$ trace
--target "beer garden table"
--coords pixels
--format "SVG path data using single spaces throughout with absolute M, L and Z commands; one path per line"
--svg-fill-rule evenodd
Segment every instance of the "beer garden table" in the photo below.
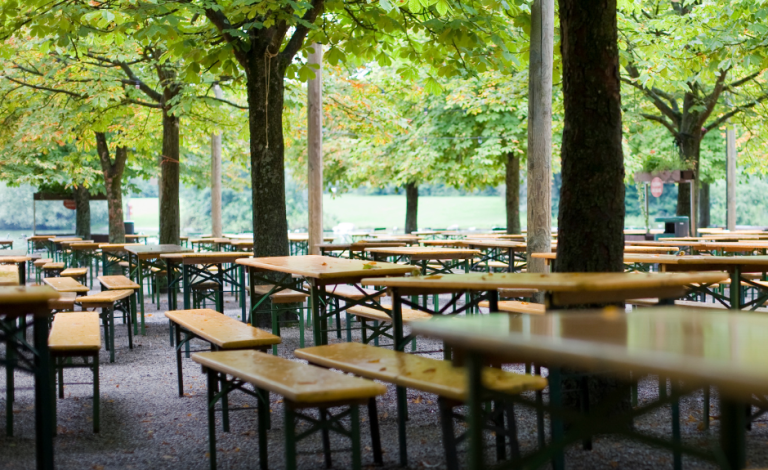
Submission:
M 121 269 L 113 270 L 114 267 L 119 267 L 119 262 L 128 262 L 128 253 L 125 247 L 134 246 L 140 246 L 143 244 L 135 243 L 129 243 L 117 244 L 107 243 L 98 245 L 101 250 L 102 266 L 102 274 L 107 275 L 114 274 L 114 271 L 121 272 Z
M 250 308 L 253 313 L 254 286 L 258 284 L 269 284 L 275 287 L 263 297 L 268 297 L 277 292 L 288 289 L 298 291 L 310 295 L 312 314 L 314 345 L 327 345 L 327 319 L 338 312 L 326 309 L 331 300 L 342 300 L 345 304 L 340 311 L 356 305 L 362 305 L 386 312 L 376 299 L 381 295 L 381 291 L 369 294 L 360 289 L 364 296 L 358 300 L 340 296 L 326 290 L 326 286 L 342 284 L 358 284 L 363 278 L 384 279 L 388 276 L 399 276 L 418 273 L 418 268 L 412 266 L 361 260 L 312 255 L 302 256 L 266 257 L 237 259 L 237 263 L 248 268 L 251 304 Z M 294 276 L 303 278 L 309 286 L 309 291 L 304 287 L 304 283 L 296 280 Z
M 506 272 L 513 272 L 516 270 L 515 261 L 520 261 L 527 263 L 526 258 L 527 244 L 513 241 L 488 239 L 465 239 L 460 242 L 460 246 L 481 251 L 481 257 L 479 261 L 473 264 L 472 269 L 492 261 L 502 262 L 507 264 Z M 526 265 L 524 264 L 520 266 L 521 270 Z
M 48 240 L 52 235 L 34 235 L 32 236 L 26 237 L 27 247 L 27 252 L 31 253 L 35 251 L 40 246 L 47 250 L 48 248 L 47 244 Z
M 406 242 L 402 241 L 380 241 L 364 241 L 349 243 L 326 243 L 315 245 L 320 249 L 321 255 L 326 256 L 342 257 L 346 251 L 348 258 L 354 258 L 365 259 L 365 249 L 376 247 L 402 247 L 406 246 Z M 359 253 L 356 257 L 355 253 Z
M 1 240 L 0 241 L 0 250 L 9 250 L 13 249 L 13 240 L 9 240 L 3 239 Z
M 307 255 L 308 253 L 309 233 L 288 233 L 289 247 L 289 253 L 294 256 L 299 255 Z M 323 236 L 323 242 L 331 242 L 334 240 L 335 236 Z
M 480 251 L 471 249 L 442 248 L 432 247 L 383 247 L 379 248 L 366 248 L 366 252 L 370 253 L 376 261 L 388 258 L 393 262 L 397 263 L 402 261 L 412 265 L 419 266 L 423 275 L 432 274 L 448 273 L 453 269 L 463 266 L 465 272 L 469 271 L 471 260 L 476 256 L 480 255 Z M 437 263 L 434 267 L 430 262 Z
M 190 243 L 193 250 L 198 249 L 195 251 L 222 251 L 227 247 L 231 245 L 232 241 L 230 238 L 226 238 L 204 237 L 205 238 L 191 239 Z
M 49 257 L 59 262 L 62 258 L 59 254 L 59 248 L 62 242 L 75 241 L 82 241 L 82 237 L 66 237 L 48 236 L 48 245 Z
M 14 264 L 17 266 L 20 283 L 24 286 L 26 283 L 26 264 L 32 258 L 26 255 L 26 250 L 2 250 L 0 253 L 0 264 Z
M 717 463 L 721 468 L 740 469 L 746 465 L 746 424 L 745 403 L 751 403 L 752 393 L 768 395 L 768 356 L 765 352 L 765 339 L 768 335 L 768 317 L 760 315 L 665 307 L 639 310 L 628 313 L 616 309 L 588 312 L 553 312 L 543 316 L 496 314 L 415 323 L 411 326 L 415 334 L 438 339 L 461 353 L 466 367 L 468 384 L 469 469 L 484 469 L 482 429 L 483 410 L 481 400 L 488 397 L 525 404 L 538 409 L 544 408 L 550 413 L 552 439 L 549 445 L 515 461 L 507 462 L 502 468 L 539 467 L 552 457 L 553 469 L 564 469 L 564 447 L 599 434 L 616 433 L 673 450 L 675 468 L 682 468 L 681 451 Z M 673 379 L 672 393 L 655 402 L 642 405 L 625 414 L 611 413 L 610 404 L 615 398 L 608 396 L 603 404 L 582 413 L 562 409 L 562 367 L 597 373 L 621 373 L 659 374 Z M 711 384 L 718 387 L 720 404 L 720 445 L 708 452 L 682 445 L 674 424 L 679 422 L 679 409 L 675 405 L 683 394 Z M 482 367 L 488 362 L 518 362 L 522 360 L 548 365 L 550 399 L 547 407 L 519 396 L 504 395 L 485 389 L 481 380 Z M 633 419 L 667 404 L 673 404 L 673 439 L 669 442 L 629 429 Z M 566 417 L 572 422 L 566 433 L 563 422 Z
M 55 432 L 55 414 L 53 374 L 53 364 L 48 348 L 48 325 L 51 312 L 47 302 L 60 297 L 56 291 L 46 286 L 32 287 L 0 287 L 0 341 L 5 343 L 5 356 L 0 358 L 0 362 L 6 369 L 6 433 L 12 437 L 14 413 L 13 409 L 14 371 L 19 370 L 33 374 L 35 378 L 35 424 L 37 469 L 54 469 L 54 454 L 53 439 Z M 33 314 L 33 341 L 31 345 L 25 340 L 26 326 L 25 317 Z
M 125 237 L 126 242 L 130 241 L 132 243 L 140 243 L 147 244 L 148 235 L 132 234 L 126 234 Z
M 144 319 L 145 313 L 143 289 L 143 282 L 145 275 L 145 271 L 149 271 L 153 267 L 161 270 L 166 267 L 165 263 L 159 259 L 162 254 L 191 252 L 190 248 L 185 248 L 178 245 L 169 244 L 159 245 L 148 245 L 138 244 L 124 247 L 128 254 L 129 274 L 130 279 L 139 284 L 138 294 L 138 298 L 141 314 L 141 334 L 145 336 L 145 324 Z M 168 271 L 168 285 L 169 303 L 171 300 L 173 290 L 171 279 L 175 276 Z

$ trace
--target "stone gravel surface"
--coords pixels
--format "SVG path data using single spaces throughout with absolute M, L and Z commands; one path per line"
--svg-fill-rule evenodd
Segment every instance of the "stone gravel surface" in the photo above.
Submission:
M 158 308 L 147 303 L 147 336 L 136 336 L 134 350 L 128 350 L 126 330 L 121 323 L 117 325 L 116 362 L 110 365 L 107 352 L 101 351 L 101 433 L 92 434 L 92 395 L 90 371 L 82 369 L 66 370 L 65 398 L 58 401 L 58 435 L 55 439 L 55 459 L 58 469 L 209 469 L 205 379 L 199 366 L 190 359 L 184 359 L 185 397 L 178 397 L 174 353 L 169 343 L 168 323 L 163 314 L 166 305 L 163 301 Z M 645 469 L 672 468 L 672 453 L 613 436 L 605 436 L 595 439 L 593 450 L 585 451 L 578 445 L 571 446 L 566 453 L 567 469 Z M 229 433 L 221 432 L 220 413 L 217 422 L 218 469 L 243 469 L 258 468 L 257 416 L 255 398 L 236 392 L 230 395 L 230 407 L 245 409 L 230 412 L 231 429 Z M 409 468 L 445 468 L 437 401 L 434 395 L 408 391 L 410 419 L 407 424 Z M 14 405 L 15 423 L 13 439 L 6 437 L 4 424 L 0 424 L 0 469 L 24 469 L 35 468 L 33 380 L 28 376 L 17 372 L 17 400 Z M 681 424 L 684 443 L 704 449 L 718 437 L 716 394 L 713 390 L 711 413 L 713 419 L 710 431 L 702 431 L 701 391 L 681 400 Z M 389 387 L 388 393 L 379 399 L 378 408 L 384 454 L 384 468 L 398 468 L 397 425 L 394 387 Z M 280 398 L 272 395 L 272 428 L 268 434 L 270 469 L 284 468 L 283 429 L 283 407 Z M 748 433 L 748 467 L 768 466 L 768 427 L 759 420 Z M 663 407 L 635 421 L 636 429 L 664 438 L 671 436 L 670 407 Z M 318 435 L 298 442 L 298 468 L 307 469 L 323 468 L 322 446 Z M 535 413 L 518 405 L 516 411 L 521 447 L 524 452 L 536 448 L 537 437 Z M 332 435 L 333 468 L 350 468 L 350 446 L 347 439 Z M 372 467 L 373 461 L 366 409 L 361 407 L 363 467 Z M 294 359 L 291 352 L 298 347 L 298 328 L 283 328 L 283 345 L 278 349 L 281 356 Z M 640 404 L 658 398 L 658 382 L 656 376 L 641 380 L 639 391 Z M 684 468 L 715 468 L 694 458 L 684 457 Z M 5 423 L 5 380 L 0 385 L 0 423 Z M 228 298 L 225 311 L 228 315 L 238 318 L 240 313 L 233 298 Z M 419 339 L 419 350 L 440 350 L 440 343 Z M 486 434 L 487 462 L 494 462 L 493 436 Z M 465 467 L 466 443 L 460 443 L 458 450 L 461 467 Z M 522 366 L 509 366 L 510 370 L 523 371 Z M 193 349 L 203 347 L 203 343 L 193 343 Z M 331 334 L 331 342 L 343 341 Z M 441 358 L 441 353 L 433 353 L 432 357 Z

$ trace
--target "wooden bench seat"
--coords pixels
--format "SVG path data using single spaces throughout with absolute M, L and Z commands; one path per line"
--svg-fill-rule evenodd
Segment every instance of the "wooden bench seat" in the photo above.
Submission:
M 53 299 L 48 301 L 48 306 L 52 311 L 57 312 L 69 312 L 74 311 L 74 306 L 77 294 L 76 292 L 61 292 L 58 299 Z
M 457 469 L 456 448 L 456 440 L 453 429 L 454 407 L 465 403 L 468 393 L 465 368 L 455 367 L 450 362 L 358 343 L 348 342 L 295 350 L 296 357 L 307 360 L 311 364 L 332 368 L 366 378 L 383 381 L 399 387 L 408 388 L 438 395 L 443 433 L 443 440 L 448 468 Z M 496 368 L 484 368 L 483 373 L 483 383 L 488 389 L 509 394 L 517 394 L 529 391 L 541 391 L 547 386 L 547 380 L 543 377 L 504 371 Z M 406 409 L 398 408 L 398 420 L 401 444 L 406 444 L 405 431 Z M 517 441 L 510 426 L 509 431 L 514 446 Z M 499 432 L 498 423 L 495 423 L 495 431 Z M 514 420 L 513 412 L 508 418 Z M 401 449 L 401 455 L 405 454 L 405 449 Z M 400 465 L 407 465 L 402 460 Z
M 183 396 L 183 376 L 181 362 L 181 348 L 193 338 L 198 338 L 210 344 L 213 350 L 241 350 L 246 349 L 267 350 L 273 345 L 282 343 L 280 337 L 271 333 L 234 319 L 212 309 L 191 309 L 165 312 L 165 316 L 175 325 L 175 346 L 179 391 L 179 396 Z M 185 333 L 186 337 L 182 342 L 181 333 Z
M 47 264 L 49 263 L 53 263 L 54 260 L 50 258 L 41 258 L 34 261 L 33 264 L 36 268 L 41 268 Z
M 19 271 L 17 267 L 13 265 L 0 265 L 0 286 L 16 286 L 20 284 L 19 277 Z
M 49 349 L 54 360 L 54 366 L 56 373 L 59 400 L 64 398 L 64 380 L 63 369 L 68 368 L 88 368 L 92 370 L 93 376 L 93 432 L 98 433 L 100 429 L 99 356 L 101 341 L 99 321 L 99 314 L 95 312 L 58 312 L 54 318 L 48 340 Z M 73 357 L 82 357 L 85 364 L 75 364 L 69 360 Z
M 386 322 L 392 322 L 391 317 L 384 312 L 370 307 L 363 306 L 359 306 L 348 307 L 347 312 L 353 315 L 371 320 Z M 404 307 L 402 309 L 402 314 L 403 322 L 406 323 L 414 321 L 422 321 L 431 319 L 432 315 L 426 312 Z
M 680 300 L 676 300 L 674 304 L 679 307 L 694 308 L 708 309 L 725 310 L 729 310 L 729 308 L 718 302 L 704 302 Z M 658 306 L 660 300 L 656 298 L 647 298 L 645 299 L 636 299 L 628 300 L 627 303 L 638 306 L 645 307 L 651 307 Z M 768 313 L 768 308 L 761 307 L 754 310 L 754 312 Z
M 130 307 L 129 299 L 132 295 L 134 291 L 131 289 L 124 289 L 120 290 L 113 290 L 103 291 L 90 295 L 76 298 L 76 303 L 80 304 L 83 310 L 90 309 L 101 309 L 100 317 L 103 324 L 105 340 L 106 346 L 110 353 L 110 362 L 115 362 L 114 331 L 114 311 L 118 310 L 123 312 L 123 318 L 128 330 L 128 337 L 129 349 L 133 349 L 133 337 L 132 324 L 135 320 Z
M 289 289 L 284 289 L 270 295 L 270 300 L 275 303 L 281 304 L 288 303 L 302 303 L 309 297 L 308 294 Z M 266 295 L 275 287 L 270 285 L 255 285 L 253 288 L 255 294 L 260 295 Z
M 104 275 L 96 277 L 100 283 L 102 287 L 108 290 L 138 289 L 140 286 L 136 283 L 127 277 L 122 275 Z
M 545 313 L 545 306 L 542 304 L 518 301 L 498 301 L 499 312 L 530 314 L 535 314 L 539 315 Z M 481 301 L 478 305 L 483 308 L 489 308 L 489 301 Z
M 316 418 L 302 414 L 301 410 L 305 408 L 319 408 L 322 421 L 339 419 L 331 413 L 330 408 L 345 407 L 343 414 L 348 414 L 351 424 L 343 434 L 352 438 L 352 468 L 361 469 L 360 421 L 358 408 L 359 404 L 368 404 L 373 448 L 376 462 L 381 464 L 381 449 L 379 438 L 378 420 L 375 411 L 375 397 L 386 393 L 386 387 L 371 380 L 360 378 L 251 350 L 241 351 L 219 351 L 196 353 L 192 357 L 195 362 L 201 364 L 208 380 L 208 415 L 210 430 L 209 437 L 210 469 L 216 469 L 215 418 L 215 403 L 222 399 L 222 412 L 227 423 L 228 406 L 226 401 L 217 396 L 219 382 L 245 382 L 253 385 L 258 392 L 258 408 L 260 465 L 262 469 L 267 469 L 268 459 L 266 432 L 269 427 L 270 392 L 283 396 L 285 444 L 285 467 L 290 470 L 296 468 L 297 421 L 301 420 L 311 422 L 315 427 L 314 433 L 320 431 Z M 331 463 L 330 448 L 325 447 L 326 465 Z M 227 393 L 236 387 L 228 386 Z M 328 429 L 337 432 L 335 426 Z M 307 435 L 302 433 L 301 439 Z
M 86 276 L 88 272 L 88 268 L 68 268 L 64 270 L 59 274 L 63 277 L 74 277 L 74 278 Z

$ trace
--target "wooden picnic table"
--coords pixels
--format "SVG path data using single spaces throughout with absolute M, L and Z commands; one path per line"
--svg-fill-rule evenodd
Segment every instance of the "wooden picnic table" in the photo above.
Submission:
M 0 253 L 0 265 L 16 265 L 16 269 L 18 273 L 20 285 L 26 285 L 26 263 L 32 259 L 32 257 L 26 255 L 26 250 L 2 250 Z
M 463 264 L 464 271 L 468 272 L 470 268 L 470 263 L 473 258 L 480 255 L 481 251 L 470 249 L 444 248 L 434 247 L 415 247 L 392 247 L 366 248 L 366 252 L 370 253 L 376 261 L 389 258 L 396 262 L 403 261 L 421 268 L 421 274 L 432 274 L 447 273 Z
M 17 286 L 20 284 L 19 279 L 19 275 L 18 271 L 15 267 L 6 265 L 0 265 L 0 286 Z
M 294 256 L 299 255 L 307 255 L 309 251 L 309 233 L 288 233 L 289 247 L 289 253 Z M 332 242 L 335 238 L 335 236 L 323 236 L 322 238 L 323 242 Z
M 624 253 L 643 253 L 660 254 L 664 254 L 673 253 L 679 251 L 679 247 L 651 246 L 634 246 L 630 245 L 624 247 Z
M 0 239 L 0 250 L 8 250 L 13 248 L 13 240 L 5 239 Z
M 312 312 L 314 345 L 327 344 L 327 319 L 338 312 L 322 306 L 329 306 L 336 300 L 341 300 L 345 305 L 338 310 L 343 310 L 356 305 L 363 305 L 380 310 L 385 310 L 378 302 L 379 292 L 364 295 L 361 299 L 352 299 L 327 291 L 325 286 L 343 284 L 357 284 L 364 278 L 384 278 L 388 276 L 400 276 L 418 273 L 418 268 L 411 266 L 354 259 L 348 259 L 314 255 L 303 256 L 267 257 L 238 259 L 237 263 L 248 268 L 251 305 L 253 311 L 255 297 L 254 286 L 266 284 L 275 286 L 266 296 L 285 290 L 293 290 L 310 295 Z M 304 278 L 309 287 L 308 292 L 301 283 L 297 283 L 292 276 L 299 276 Z
M 466 238 L 471 239 L 495 239 L 500 240 L 523 241 L 526 239 L 526 235 L 522 234 L 491 233 L 489 234 L 472 234 L 467 236 Z
M 239 289 L 240 294 L 239 299 L 242 312 L 242 321 L 246 322 L 245 285 L 245 278 L 242 266 L 234 262 L 238 259 L 247 258 L 252 254 L 245 252 L 228 252 L 202 252 L 196 253 L 186 252 L 161 254 L 160 258 L 165 261 L 169 275 L 178 271 L 180 266 L 182 274 L 182 284 L 185 310 L 191 309 L 191 294 L 194 287 L 207 282 L 215 282 L 218 286 L 218 294 L 216 298 L 216 310 L 224 314 L 224 303 L 223 296 L 225 282 Z M 176 310 L 175 299 L 171 307 L 171 299 L 169 296 L 169 310 Z M 169 277 L 169 285 L 178 281 Z
M 14 370 L 32 373 L 35 378 L 35 423 L 36 457 L 38 469 L 54 469 L 54 453 L 53 438 L 55 433 L 56 419 L 53 377 L 53 364 L 48 347 L 48 334 L 51 311 L 48 305 L 49 301 L 59 298 L 59 294 L 48 286 L 17 287 L 0 287 L 0 342 L 5 343 L 6 354 L 0 359 L 0 363 L 6 370 L 5 400 L 6 404 L 6 432 L 8 436 L 13 436 L 13 423 L 15 414 L 13 409 L 14 395 Z M 33 342 L 26 342 L 26 315 L 33 315 Z M 17 357 L 20 353 L 31 354 L 34 360 L 21 362 Z
M 515 260 L 526 262 L 527 244 L 514 241 L 499 239 L 465 239 L 460 241 L 460 245 L 467 248 L 480 250 L 482 254 L 480 260 L 473 264 L 473 268 L 493 261 L 507 264 L 506 272 L 515 272 Z M 518 255 L 521 252 L 523 256 Z
M 143 244 L 147 244 L 148 237 L 147 235 L 133 234 L 126 234 L 125 236 L 125 240 L 134 242 L 137 241 L 141 242 L 141 240 L 143 240 Z
M 198 238 L 189 240 L 190 243 L 193 250 L 197 247 L 197 251 L 219 251 L 223 250 L 225 246 L 231 246 L 232 240 L 228 238 L 203 237 L 205 238 Z
M 615 309 L 586 312 L 555 312 L 542 316 L 496 314 L 414 323 L 411 328 L 416 334 L 442 340 L 450 347 L 461 352 L 465 360 L 469 393 L 469 469 L 484 468 L 482 442 L 482 407 L 480 399 L 487 393 L 480 378 L 483 365 L 488 361 L 492 363 L 524 360 L 547 365 L 549 372 L 549 399 L 555 410 L 562 405 L 562 368 L 566 367 L 586 372 L 622 374 L 657 374 L 675 379 L 672 395 L 658 400 L 672 403 L 674 411 L 680 396 L 700 386 L 718 386 L 720 403 L 720 446 L 709 457 L 717 463 L 717 450 L 724 454 L 729 468 L 745 468 L 746 421 L 745 404 L 750 402 L 751 394 L 768 395 L 768 356 L 765 352 L 765 339 L 768 335 L 768 317 L 762 315 L 667 308 L 638 310 L 628 313 Z M 566 433 L 560 414 L 551 414 L 552 441 L 578 442 L 592 437 L 594 433 L 618 432 L 625 436 L 628 418 L 609 410 L 581 414 Z M 541 448 L 533 452 L 543 459 L 553 455 L 553 468 L 564 468 L 563 448 Z M 632 408 L 634 417 L 658 409 L 658 401 Z M 665 447 L 680 446 L 679 433 Z M 640 438 L 645 437 L 636 431 L 628 437 Z M 684 380 L 684 390 L 676 384 Z
M 162 254 L 191 252 L 191 249 L 172 244 L 150 245 L 137 244 L 123 247 L 128 254 L 129 272 L 129 278 L 140 286 L 138 290 L 138 299 L 141 315 L 141 334 L 145 336 L 145 328 L 144 317 L 145 313 L 143 287 L 143 282 L 145 275 L 145 271 L 149 271 L 153 267 L 161 270 L 168 267 L 163 260 L 159 260 Z M 175 273 L 167 272 L 168 282 L 169 309 L 175 309 L 176 297 L 177 292 L 174 288 L 172 281 L 175 277 Z
M 403 247 L 407 244 L 403 241 L 367 241 L 365 242 L 339 243 L 326 243 L 314 245 L 320 249 L 321 255 L 325 255 L 339 257 L 343 257 L 344 253 L 347 252 L 349 258 L 356 258 L 355 253 L 360 253 L 356 256 L 361 259 L 365 258 L 365 248 L 382 247 Z
M 114 274 L 114 271 L 121 272 L 123 271 L 120 269 L 114 270 L 113 268 L 117 266 L 119 269 L 119 264 L 121 261 L 128 262 L 128 254 L 125 247 L 132 246 L 138 246 L 143 245 L 138 243 L 120 243 L 116 244 L 112 243 L 100 243 L 99 248 L 101 251 L 101 271 L 103 275 Z

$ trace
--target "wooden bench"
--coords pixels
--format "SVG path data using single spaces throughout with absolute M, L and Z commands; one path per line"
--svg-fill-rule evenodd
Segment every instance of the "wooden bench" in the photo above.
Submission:
M 43 265 L 42 270 L 43 268 L 43 273 L 44 277 L 58 277 L 63 270 L 64 270 L 65 266 L 63 262 L 51 262 Z
M 195 337 L 208 343 L 212 351 L 225 350 L 241 350 L 252 349 L 264 351 L 270 347 L 281 342 L 280 337 L 260 329 L 234 319 L 212 309 L 190 309 L 165 312 L 165 315 L 174 326 L 175 334 L 175 348 L 177 364 L 178 387 L 179 397 L 183 396 L 183 376 L 181 358 L 181 348 Z M 182 342 L 181 333 L 185 333 L 185 338 Z
M 132 319 L 134 335 L 139 333 L 138 325 L 139 326 L 137 307 L 137 296 L 136 292 L 140 287 L 139 285 L 124 275 L 103 275 L 97 277 L 102 291 L 107 290 L 125 290 L 129 289 L 134 292 L 129 298 L 130 315 Z M 141 331 L 145 332 L 145 319 L 143 311 L 140 320 L 142 326 Z
M 43 266 L 54 261 L 52 258 L 41 258 L 33 261 L 33 265 L 35 269 L 35 278 L 37 283 L 41 282 L 43 270 Z
M 269 312 L 271 317 L 272 333 L 280 337 L 280 313 L 296 313 L 299 320 L 299 339 L 300 347 L 304 347 L 305 341 L 305 321 L 304 313 L 305 307 L 301 306 L 295 307 L 296 304 L 303 304 L 308 299 L 309 295 L 302 292 L 289 289 L 284 289 L 272 292 L 276 287 L 272 285 L 256 285 L 251 288 L 254 296 L 251 302 L 252 307 L 250 310 L 250 323 L 254 325 L 255 321 L 253 316 L 257 308 L 269 299 Z M 277 356 L 277 345 L 272 345 L 272 353 Z M 268 295 L 268 299 L 264 297 Z
M 443 433 L 443 441 L 447 467 L 453 470 L 458 468 L 456 453 L 457 441 L 454 432 L 454 408 L 466 402 L 468 393 L 465 368 L 454 367 L 450 362 L 363 344 L 349 342 L 295 350 L 296 357 L 307 360 L 311 364 L 336 369 L 369 379 L 379 380 L 398 386 L 398 395 L 405 396 L 405 389 L 412 389 L 437 395 Z M 518 394 L 528 391 L 540 391 L 548 385 L 544 377 L 514 373 L 495 368 L 486 368 L 483 372 L 483 380 L 487 388 L 507 394 Z M 504 458 L 505 448 L 504 433 L 508 436 L 514 453 L 518 448 L 513 409 L 508 403 L 504 408 L 498 408 L 489 418 L 490 426 L 497 434 L 497 452 L 499 459 Z M 401 464 L 407 466 L 406 433 L 407 406 L 405 400 L 398 399 L 398 418 Z M 508 420 L 508 427 L 504 428 L 504 413 Z
M 123 319 L 127 327 L 128 333 L 128 337 L 129 349 L 133 349 L 133 333 L 131 325 L 134 319 L 131 317 L 130 310 L 129 297 L 133 294 L 133 290 L 128 289 L 120 290 L 105 291 L 90 295 L 76 298 L 76 302 L 80 304 L 83 310 L 92 309 L 101 309 L 100 317 L 103 324 L 106 347 L 110 353 L 110 363 L 115 362 L 114 319 L 114 311 L 117 310 L 123 312 Z
M 0 286 L 17 286 L 20 284 L 19 279 L 19 273 L 18 269 L 14 266 L 10 265 L 0 265 Z
M 97 312 L 60 312 L 55 315 L 49 336 L 48 343 L 56 372 L 59 399 L 64 399 L 64 382 L 63 369 L 68 368 L 90 368 L 93 374 L 93 432 L 98 433 L 100 428 L 99 365 L 99 351 L 101 347 L 99 316 Z M 73 364 L 69 359 L 75 357 L 83 357 L 84 364 Z
M 350 437 L 352 445 L 352 469 L 361 469 L 360 419 L 358 405 L 368 405 L 374 460 L 378 465 L 382 463 L 381 450 L 375 397 L 386 393 L 386 386 L 371 381 L 251 350 L 247 351 L 218 351 L 194 354 L 192 359 L 200 364 L 207 375 L 210 469 L 216 469 L 216 453 L 215 404 L 222 398 L 222 411 L 225 433 L 229 425 L 226 397 L 232 390 L 238 389 L 258 399 L 258 427 L 260 468 L 264 470 L 268 468 L 267 432 L 269 426 L 270 401 L 269 394 L 274 393 L 283 397 L 284 417 L 285 467 L 289 470 L 297 469 L 296 442 L 319 431 L 323 433 L 324 450 L 326 469 L 331 467 L 331 452 L 328 435 L 332 431 Z M 297 436 L 296 427 L 299 421 L 305 421 L 312 427 Z M 303 410 L 309 408 L 318 408 L 319 419 L 307 415 Z M 347 416 L 350 420 L 349 430 L 339 421 Z M 242 386 L 247 383 L 255 387 L 254 393 Z M 334 415 L 331 408 L 344 407 L 342 411 Z
M 88 284 L 88 268 L 72 267 L 62 270 L 59 276 L 64 277 L 70 277 L 76 279 L 84 284 Z
M 540 315 L 546 312 L 545 306 L 542 304 L 518 301 L 499 301 L 498 304 L 499 312 L 530 314 L 535 314 Z M 489 308 L 489 301 L 481 301 L 478 305 L 483 308 Z
M 347 314 L 357 317 L 361 325 L 362 342 L 366 344 L 373 342 L 375 346 L 379 346 L 379 338 L 384 337 L 395 341 L 391 331 L 393 325 L 390 315 L 380 310 L 369 307 L 356 305 L 347 309 Z M 432 316 L 431 314 L 410 308 L 402 307 L 401 310 L 403 322 L 408 323 L 415 321 L 422 321 L 429 320 Z M 347 322 L 347 340 L 351 343 L 351 328 L 349 328 L 349 322 Z M 412 343 L 412 351 L 416 350 L 415 339 Z M 367 325 L 369 320 L 374 322 L 372 326 Z
M 66 312 L 70 312 L 74 311 L 74 306 L 77 294 L 78 293 L 72 292 L 62 292 L 58 299 L 53 299 L 48 301 L 48 306 L 53 313 Z

